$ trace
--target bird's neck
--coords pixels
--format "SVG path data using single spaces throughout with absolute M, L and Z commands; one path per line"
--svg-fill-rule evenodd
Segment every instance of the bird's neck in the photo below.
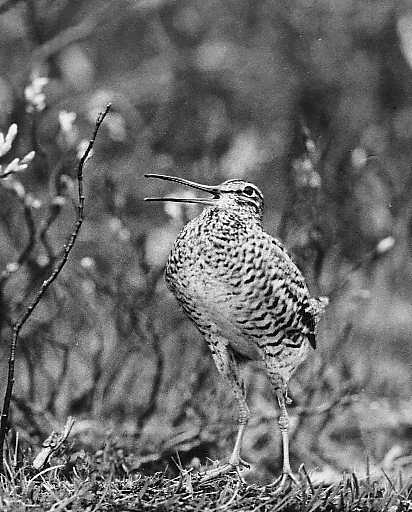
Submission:
M 253 207 L 226 208 L 218 206 L 211 206 L 213 207 L 206 208 L 201 215 L 204 221 L 212 220 L 226 224 L 237 224 L 240 222 L 241 224 L 248 225 L 252 228 L 262 228 L 262 216 L 258 214 Z

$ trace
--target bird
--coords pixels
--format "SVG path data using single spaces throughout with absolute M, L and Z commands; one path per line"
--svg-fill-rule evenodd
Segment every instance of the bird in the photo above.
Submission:
M 289 401 L 287 393 L 289 380 L 297 368 L 306 358 L 310 348 L 316 349 L 317 324 L 328 302 L 326 297 L 311 297 L 304 277 L 281 242 L 263 230 L 264 197 L 260 189 L 252 183 L 239 179 L 230 179 L 218 185 L 205 185 L 179 177 L 149 173 L 145 177 L 174 182 L 209 194 L 209 197 L 146 197 L 146 201 L 167 201 L 198 204 L 206 206 L 199 215 L 187 223 L 175 240 L 165 267 L 165 279 L 167 286 L 207 342 L 218 371 L 230 387 L 238 405 L 238 430 L 234 447 L 228 463 L 208 470 L 204 481 L 219 476 L 233 469 L 239 470 L 248 465 L 241 457 L 242 440 L 251 415 L 246 398 L 246 387 L 240 371 L 242 364 L 249 361 L 261 361 L 265 369 L 279 407 L 278 421 L 282 442 L 282 473 L 274 483 L 281 488 L 298 482 L 291 469 L 289 457 L 289 419 L 286 405 Z

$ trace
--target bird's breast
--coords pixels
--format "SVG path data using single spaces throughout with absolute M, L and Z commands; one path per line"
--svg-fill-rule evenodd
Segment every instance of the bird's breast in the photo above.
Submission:
M 306 338 L 308 329 L 300 312 L 308 294 L 303 278 L 282 246 L 255 225 L 247 225 L 230 217 L 224 217 L 225 223 L 211 211 L 187 225 L 174 243 L 166 268 L 166 281 L 169 288 L 183 307 L 185 311 L 203 334 L 215 334 L 227 340 L 235 352 L 251 359 L 257 359 L 265 354 L 273 358 L 274 366 L 285 364 L 285 371 L 290 372 L 305 357 L 308 344 Z

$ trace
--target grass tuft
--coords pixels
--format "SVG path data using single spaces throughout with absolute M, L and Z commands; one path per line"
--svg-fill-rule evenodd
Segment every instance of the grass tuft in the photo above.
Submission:
M 383 474 L 381 478 L 360 478 L 354 473 L 342 476 L 340 481 L 329 485 L 313 483 L 304 469 L 300 470 L 300 485 L 280 495 L 275 487 L 243 484 L 235 472 L 201 484 L 195 472 L 180 468 L 180 475 L 171 479 L 163 471 L 150 476 L 137 472 L 126 474 L 118 460 L 114 465 L 98 452 L 93 455 L 75 453 L 74 457 L 64 456 L 57 460 L 53 458 L 51 467 L 36 472 L 25 459 L 18 468 L 11 459 L 7 461 L 8 474 L 0 479 L 0 510 L 7 512 L 19 512 L 23 510 L 44 511 L 121 511 L 163 511 L 167 512 L 234 511 L 272 512 L 285 510 L 293 512 L 356 512 L 369 511 L 410 512 L 412 508 L 412 481 Z

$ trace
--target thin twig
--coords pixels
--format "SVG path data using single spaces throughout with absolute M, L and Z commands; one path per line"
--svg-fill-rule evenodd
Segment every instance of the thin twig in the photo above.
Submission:
M 72 232 L 60 258 L 57 262 L 50 275 L 42 284 L 35 296 L 22 314 L 13 325 L 9 356 L 7 385 L 4 399 L 0 425 L 0 474 L 4 474 L 3 449 L 5 440 L 9 427 L 8 423 L 10 404 L 14 383 L 14 374 L 16 350 L 19 335 L 22 328 L 37 306 L 48 289 L 58 276 L 66 263 L 75 243 L 84 219 L 84 204 L 85 200 L 83 186 L 83 168 L 92 150 L 100 127 L 112 105 L 108 104 L 105 110 L 98 115 L 93 134 L 85 151 L 79 162 L 77 171 L 78 189 L 78 196 L 77 217 Z

